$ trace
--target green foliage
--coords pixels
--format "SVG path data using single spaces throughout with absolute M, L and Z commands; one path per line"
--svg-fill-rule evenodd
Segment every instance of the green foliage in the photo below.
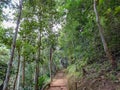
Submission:
M 115 12 L 113 13 L 118 14 L 120 13 L 120 6 L 117 6 L 115 9 Z
M 76 72 L 77 68 L 76 65 L 73 64 L 73 65 L 68 66 L 67 70 L 69 78 L 70 77 L 74 77 L 76 79 L 81 77 L 82 75 L 82 71 L 81 70 L 77 71 Z
M 82 75 L 82 68 L 86 68 L 88 71 L 92 69 L 92 71 L 93 71 L 99 72 L 102 66 L 103 67 L 107 68 L 111 66 L 107 64 L 101 65 L 105 62 L 106 56 L 103 50 L 103 47 L 100 38 L 97 26 L 95 21 L 95 17 L 93 7 L 93 0 L 39 0 L 35 0 L 33 3 L 33 0 L 27 0 L 23 2 L 24 5 L 22 13 L 22 19 L 21 24 L 19 30 L 18 37 L 16 43 L 16 47 L 14 59 L 15 59 L 14 64 L 18 63 L 17 62 L 18 52 L 19 52 L 21 56 L 22 61 L 24 56 L 26 60 L 25 63 L 26 63 L 25 72 L 25 78 L 26 88 L 31 87 L 32 89 L 34 84 L 33 79 L 36 65 L 35 60 L 39 58 L 38 63 L 40 65 L 40 69 L 39 86 L 42 87 L 42 85 L 46 83 L 50 80 L 48 76 L 49 74 L 49 66 L 50 48 L 54 49 L 53 50 L 53 56 L 52 54 L 53 64 L 58 68 L 60 68 L 60 59 L 64 57 L 67 57 L 69 61 L 69 65 L 67 69 L 68 73 L 72 76 L 81 77 Z M 119 0 L 113 1 L 115 0 L 110 0 L 109 2 L 104 0 L 98 0 L 100 1 L 96 3 L 99 4 L 98 10 L 100 18 L 100 22 L 105 30 L 104 35 L 111 50 L 113 55 L 119 60 L 120 50 L 120 36 L 119 32 L 120 24 L 120 19 L 119 17 L 120 13 L 120 9 Z M 14 31 L 13 29 L 3 29 L 5 28 L 0 26 L 0 56 L 1 60 L 0 65 L 6 66 L 6 64 L 9 59 L 9 50 L 6 48 L 10 48 L 12 43 L 12 38 Z M 111 79 L 115 79 L 113 75 L 109 75 Z M 2 11 L 3 6 L 0 6 L 0 11 L 1 13 Z M 0 72 L 0 76 L 3 76 L 3 72 L 4 71 Z M 2 19 L 1 16 L 2 15 L 0 12 L 0 21 Z M 15 69 L 18 65 L 14 65 Z M 97 76 L 94 72 L 93 76 Z M 57 26 L 62 28 L 58 29 Z M 13 74 L 13 79 L 15 75 L 16 74 Z M 5 2 L 7 6 L 7 2 L 5 1 Z M 22 73 L 21 70 L 20 73 Z M 1 4 L 4 2 L 0 3 Z
M 2 61 L 0 61 L 0 81 L 3 80 L 4 80 L 5 75 L 7 67 L 6 63 Z
M 50 81 L 50 78 L 46 75 L 41 75 L 43 76 L 39 77 L 39 86 L 42 87 L 42 86 Z
M 7 49 L 5 45 L 1 44 L 0 47 L 0 54 L 1 62 L 5 62 L 4 63 L 8 62 L 9 57 L 9 53 L 10 53 L 9 49 Z
M 5 75 L 7 68 L 7 64 L 6 63 L 8 62 L 9 58 L 9 51 L 6 47 L 5 45 L 1 44 L 0 45 L 0 59 L 1 57 L 0 62 L 0 82 L 3 81 L 5 77 Z M 1 84 L 2 83 L 0 83 L 0 84 Z
M 99 4 L 101 5 L 104 1 L 105 0 L 99 0 Z

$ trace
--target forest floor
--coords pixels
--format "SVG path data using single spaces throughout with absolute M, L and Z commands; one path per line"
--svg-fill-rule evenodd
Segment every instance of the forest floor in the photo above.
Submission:
M 79 75 L 77 79 L 75 75 L 74 78 L 72 75 L 68 80 L 68 82 L 69 90 L 120 90 L 120 70 L 119 66 L 117 70 L 113 70 L 110 68 L 108 67 L 110 67 L 107 61 L 103 63 L 99 63 L 88 65 L 85 67 L 84 68 L 86 72 L 80 77 Z M 120 64 L 117 65 L 120 66 Z M 74 88 L 78 87 L 77 88 L 77 89 Z
M 48 90 L 68 90 L 67 84 L 67 80 L 64 70 L 62 70 L 58 72 L 57 73 L 50 84 L 50 86 Z
M 73 75 L 73 74 L 72 72 L 72 76 L 68 73 L 66 69 L 58 71 L 52 81 L 49 86 L 46 90 L 120 90 L 120 70 L 115 71 L 109 70 L 109 67 L 107 70 L 108 64 L 105 64 L 108 62 L 104 62 L 106 63 L 91 65 L 93 66 L 88 66 L 85 68 L 86 72 L 86 74 L 81 77 L 75 78 L 77 77 Z

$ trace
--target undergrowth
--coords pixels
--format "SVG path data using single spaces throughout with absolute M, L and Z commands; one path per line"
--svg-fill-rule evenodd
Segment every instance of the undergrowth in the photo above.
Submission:
M 84 87 L 82 88 L 77 90 L 84 90 L 82 89 L 85 88 L 86 88 L 85 90 L 90 90 L 90 89 L 86 89 L 89 87 L 90 88 L 91 88 L 91 90 L 98 90 L 98 87 L 100 88 L 99 90 L 102 90 L 103 87 L 103 90 L 109 87 L 110 89 L 111 90 L 112 88 L 116 88 L 114 89 L 117 90 L 117 88 L 120 88 L 119 86 L 120 84 L 120 63 L 118 63 L 118 67 L 117 70 L 112 70 L 109 62 L 107 61 L 105 61 L 101 63 L 95 63 L 86 65 L 86 63 L 83 64 L 83 62 L 79 67 L 79 68 L 78 70 L 78 66 L 74 65 L 76 64 L 71 65 L 66 69 L 67 73 L 68 81 L 69 90 L 76 90 L 76 82 L 78 83 L 77 86 L 78 89 L 80 87 L 78 86 Z M 83 70 L 84 68 L 85 72 L 84 74 Z M 105 83 L 105 85 L 102 84 Z

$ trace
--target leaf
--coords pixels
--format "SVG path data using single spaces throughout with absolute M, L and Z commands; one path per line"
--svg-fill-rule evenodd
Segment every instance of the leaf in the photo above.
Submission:
M 108 8 L 104 14 L 110 14 L 112 10 L 110 9 L 112 8 Z
M 118 6 L 115 8 L 115 12 L 114 13 L 116 14 L 120 12 L 120 6 Z
M 99 0 L 99 5 L 101 5 L 102 4 L 104 0 Z

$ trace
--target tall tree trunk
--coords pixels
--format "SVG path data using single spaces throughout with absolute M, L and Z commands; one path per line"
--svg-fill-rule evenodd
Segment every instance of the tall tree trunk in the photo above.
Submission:
M 26 59 L 24 55 L 22 66 L 22 87 L 24 90 L 25 86 L 25 59 Z
M 18 62 L 17 71 L 14 83 L 13 90 L 16 90 L 16 84 L 18 77 L 19 70 L 20 64 L 20 51 L 18 49 Z
M 100 22 L 99 15 L 97 11 L 96 4 L 96 0 L 94 0 L 94 13 L 95 11 L 97 25 L 99 29 L 99 33 L 103 44 L 104 50 L 106 54 L 109 59 L 113 69 L 116 69 L 117 67 L 117 65 L 116 61 L 111 52 L 109 49 L 103 34 L 104 29 L 103 28 Z
M 35 73 L 35 89 L 33 90 L 39 90 L 38 82 L 39 72 L 39 64 L 38 57 L 35 62 L 36 62 Z
M 6 76 L 4 83 L 3 90 L 7 90 L 9 80 L 10 76 L 10 71 L 12 67 L 13 58 L 14 56 L 14 52 L 16 44 L 16 42 L 18 31 L 19 26 L 21 17 L 22 7 L 22 0 L 20 2 L 20 6 L 18 18 L 17 23 L 15 30 L 15 34 L 14 34 L 12 46 L 10 59 L 8 65 Z
M 50 75 L 50 79 L 52 82 L 52 45 L 50 48 L 50 56 L 49 61 L 50 59 L 49 64 Z
M 16 87 L 17 85 L 16 90 L 19 90 L 20 81 L 20 77 L 21 67 L 21 61 L 20 59 L 20 64 L 18 74 L 17 84 Z
M 38 38 L 38 50 L 37 54 L 38 52 L 36 61 L 35 74 L 35 89 L 33 90 L 39 90 L 38 82 L 39 74 L 39 64 L 41 52 L 40 46 L 41 48 L 41 33 L 40 31 Z

